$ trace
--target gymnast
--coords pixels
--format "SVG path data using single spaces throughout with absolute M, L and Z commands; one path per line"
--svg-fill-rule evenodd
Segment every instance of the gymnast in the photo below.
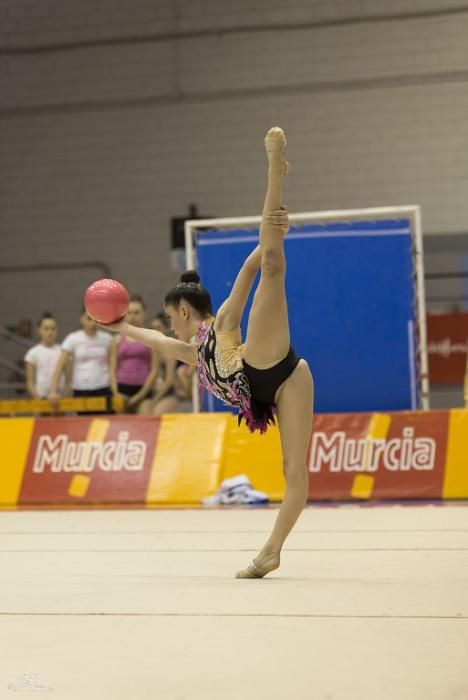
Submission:
M 246 568 L 236 573 L 236 578 L 260 578 L 280 567 L 280 555 L 284 542 L 305 506 L 308 494 L 308 471 L 306 462 L 312 427 L 314 386 L 310 369 L 306 361 L 298 357 L 291 345 L 285 287 L 286 264 L 283 239 L 289 228 L 288 214 L 282 203 L 282 185 L 290 167 L 285 157 L 286 138 L 282 129 L 273 126 L 266 134 L 265 145 L 268 163 L 267 189 L 262 215 L 258 246 L 245 260 L 228 297 L 214 316 L 209 292 L 202 286 L 197 272 L 192 270 L 182 274 L 180 282 L 165 296 L 164 307 L 176 338 L 169 337 L 158 331 L 140 328 L 122 321 L 104 326 L 143 343 L 183 362 L 197 366 L 200 383 L 225 403 L 239 409 L 239 422 L 244 420 L 250 432 L 265 432 L 277 420 L 281 443 L 283 472 L 286 484 L 285 495 L 277 515 L 273 530 L 258 554 Z M 240 325 L 245 305 L 259 269 L 260 277 L 249 315 L 245 344 L 241 338 Z

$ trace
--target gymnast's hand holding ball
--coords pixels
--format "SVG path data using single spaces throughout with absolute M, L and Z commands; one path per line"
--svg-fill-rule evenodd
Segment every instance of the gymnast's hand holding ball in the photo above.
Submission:
M 84 295 L 84 304 L 87 312 L 99 325 L 107 330 L 112 330 L 118 332 L 122 332 L 125 325 L 124 320 L 128 310 L 129 302 L 129 295 L 128 291 L 124 285 L 117 281 L 112 279 L 100 279 L 89 286 Z

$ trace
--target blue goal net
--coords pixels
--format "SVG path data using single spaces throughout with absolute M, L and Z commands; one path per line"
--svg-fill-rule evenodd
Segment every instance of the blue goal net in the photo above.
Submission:
M 285 239 L 285 249 L 287 262 L 286 283 L 291 342 L 298 355 L 307 359 L 313 373 L 315 385 L 315 411 L 320 413 L 415 409 L 420 407 L 417 346 L 417 313 L 413 242 L 410 219 L 382 220 L 292 225 Z M 258 228 L 197 231 L 196 248 L 198 269 L 203 283 L 211 292 L 214 312 L 227 297 L 243 261 L 258 243 Z M 231 410 L 210 394 L 205 393 L 201 409 L 210 411 Z M 242 339 L 246 339 L 248 316 L 255 287 L 255 283 L 241 323 Z

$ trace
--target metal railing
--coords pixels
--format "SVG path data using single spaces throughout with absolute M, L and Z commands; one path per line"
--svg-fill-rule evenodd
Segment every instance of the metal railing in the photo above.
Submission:
M 92 396 L 94 397 L 63 398 L 53 405 L 46 399 L 32 399 L 0 400 L 0 415 L 9 416 L 43 414 L 59 414 L 81 412 L 86 411 L 96 413 L 104 412 L 110 409 L 116 412 L 123 412 L 125 405 L 125 400 L 121 397 Z
M 435 304 L 465 305 L 468 301 L 468 293 L 448 294 L 440 294 L 434 295 L 426 291 L 426 301 L 428 305 Z M 436 281 L 451 280 L 459 280 L 468 279 L 468 272 L 447 271 L 443 272 L 425 273 L 426 288 L 428 283 L 432 280 Z
M 83 261 L 79 262 L 44 263 L 40 263 L 23 265 L 16 265 L 0 266 L 0 274 L 10 273 L 38 272 L 56 270 L 70 270 L 96 268 L 102 271 L 105 277 L 110 277 L 112 276 L 110 267 L 102 261 Z

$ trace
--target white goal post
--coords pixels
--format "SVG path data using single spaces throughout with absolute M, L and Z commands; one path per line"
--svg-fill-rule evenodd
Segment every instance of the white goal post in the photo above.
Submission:
M 411 223 L 415 276 L 416 311 L 418 324 L 418 341 L 417 350 L 419 362 L 419 373 L 421 404 L 423 410 L 429 410 L 429 387 L 426 316 L 424 272 L 424 259 L 421 208 L 417 205 L 407 205 L 403 206 L 381 207 L 360 209 L 293 213 L 289 215 L 290 222 L 300 224 L 310 223 L 317 224 L 335 221 L 347 222 L 368 220 L 375 221 L 391 218 L 407 218 Z M 254 216 L 185 220 L 185 248 L 187 269 L 197 269 L 197 264 L 195 246 L 195 238 L 199 229 L 210 229 L 219 234 L 220 230 L 251 226 L 258 227 L 261 222 L 261 215 Z M 197 374 L 195 371 L 193 382 L 193 411 L 200 411 Z

